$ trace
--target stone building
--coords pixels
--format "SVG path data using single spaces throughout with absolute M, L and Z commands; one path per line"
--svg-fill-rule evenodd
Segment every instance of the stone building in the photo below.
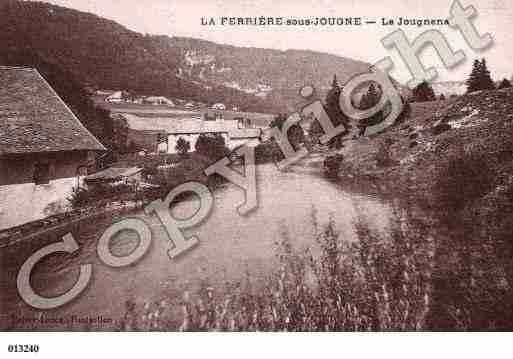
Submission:
M 0 229 L 13 227 L 57 213 L 65 208 L 74 187 L 80 185 L 89 165 L 93 162 L 97 152 L 106 150 L 104 146 L 87 130 L 36 69 L 28 68 L 0 67 Z

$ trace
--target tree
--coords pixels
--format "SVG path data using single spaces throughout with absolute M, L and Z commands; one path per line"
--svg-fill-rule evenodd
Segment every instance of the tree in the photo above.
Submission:
M 175 149 L 180 155 L 185 156 L 189 151 L 191 147 L 190 142 L 186 140 L 182 137 L 179 137 L 176 144 Z
M 368 88 L 366 93 L 363 94 L 360 103 L 359 108 L 362 110 L 366 110 L 371 108 L 378 104 L 380 100 L 381 96 L 381 89 L 373 83 L 371 83 Z M 383 111 L 380 111 L 373 116 L 360 120 L 358 124 L 359 131 L 359 135 L 363 135 L 367 127 L 380 123 L 383 119 Z
M 207 157 L 210 159 L 217 160 L 229 154 L 230 150 L 226 146 L 224 137 L 217 133 L 215 134 L 201 134 L 198 139 L 195 145 L 195 151 L 199 154 Z
M 327 94 L 326 99 L 325 110 L 334 126 L 336 127 L 340 125 L 343 125 L 346 131 L 333 138 L 328 145 L 331 147 L 340 148 L 342 143 L 341 138 L 347 133 L 349 129 L 349 119 L 343 112 L 340 107 L 340 96 L 342 92 L 342 88 L 343 87 L 339 86 L 337 78 L 335 73 L 332 81 L 331 88 Z
M 467 88 L 467 93 L 484 90 L 491 90 L 495 89 L 495 85 L 492 79 L 486 63 L 486 59 L 483 58 L 480 62 L 478 59 L 474 60 L 473 67 L 470 75 L 466 82 Z
M 467 80 L 466 81 L 467 89 L 467 93 L 473 92 L 478 90 L 479 88 L 479 74 L 481 62 L 477 59 L 474 59 L 472 70 Z
M 413 97 L 415 102 L 419 102 L 434 101 L 436 100 L 436 97 L 434 91 L 430 85 L 427 81 L 423 81 L 414 88 L 412 92 L 413 92 Z
M 504 78 L 501 82 L 498 87 L 498 89 L 511 88 L 512 86 L 511 82 L 508 79 Z
M 371 83 L 366 93 L 364 93 L 361 99 L 360 104 L 360 109 L 365 110 L 369 109 L 374 106 L 379 102 L 381 94 L 376 90 L 376 86 L 372 83 Z
M 445 101 L 446 99 L 445 95 L 442 93 L 441 95 L 440 93 L 439 100 L 441 101 Z
M 481 61 L 480 75 L 479 80 L 480 78 L 480 85 L 482 90 L 493 90 L 496 88 L 494 82 L 491 77 L 490 72 L 487 67 L 486 60 L 484 57 Z
M 291 126 L 287 133 L 289 141 L 294 148 L 297 149 L 300 143 L 303 143 L 305 139 L 303 130 L 299 124 L 294 124 L 296 125 Z M 286 114 L 278 114 L 273 120 L 270 124 L 270 127 L 273 128 L 275 127 L 281 130 L 287 118 Z

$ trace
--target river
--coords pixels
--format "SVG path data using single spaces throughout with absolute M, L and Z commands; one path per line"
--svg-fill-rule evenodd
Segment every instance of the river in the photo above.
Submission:
M 214 208 L 208 219 L 195 228 L 186 230 L 187 235 L 196 235 L 200 241 L 199 246 L 172 261 L 166 253 L 170 244 L 163 228 L 155 218 L 149 218 L 142 213 L 138 215 L 150 224 L 153 233 L 152 245 L 146 255 L 137 263 L 129 267 L 116 269 L 107 266 L 99 261 L 96 254 L 96 243 L 90 243 L 81 248 L 80 255 L 75 256 L 64 265 L 57 263 L 50 269 L 46 265 L 38 272 L 37 267 L 32 279 L 36 291 L 47 296 L 54 296 L 64 292 L 76 281 L 78 264 L 93 263 L 93 276 L 87 289 L 71 303 L 55 310 L 42 313 L 31 308 L 20 300 L 15 304 L 10 302 L 8 315 L 14 312 L 18 316 L 41 316 L 59 318 L 73 315 L 94 317 L 100 315 L 117 321 L 123 314 L 126 299 L 133 299 L 139 304 L 159 300 L 164 295 L 173 295 L 178 290 L 190 287 L 200 279 L 208 279 L 211 283 L 238 280 L 248 271 L 258 278 L 263 278 L 275 263 L 275 243 L 286 232 L 294 246 L 299 249 L 314 244 L 313 212 L 319 224 L 327 223 L 331 216 L 343 238 L 355 239 L 353 223 L 358 212 L 367 218 L 372 226 L 381 231 L 387 231 L 390 211 L 387 205 L 378 199 L 343 192 L 338 186 L 319 176 L 315 161 L 310 160 L 295 166 L 287 172 L 281 172 L 272 164 L 258 165 L 257 170 L 258 208 L 245 218 L 237 214 L 236 208 L 244 199 L 243 191 L 229 183 L 216 190 Z M 139 241 L 133 232 L 122 232 L 111 242 L 113 253 L 118 255 L 131 253 Z M 181 203 L 172 211 L 175 216 L 193 215 L 199 201 L 192 199 Z M 80 326 L 45 325 L 44 329 L 79 329 Z M 107 326 L 97 329 L 112 329 Z

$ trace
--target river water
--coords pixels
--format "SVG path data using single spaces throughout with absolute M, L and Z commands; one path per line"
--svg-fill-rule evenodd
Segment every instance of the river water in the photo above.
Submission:
M 196 235 L 200 241 L 199 246 L 172 261 L 167 254 L 170 244 L 163 228 L 155 218 L 149 218 L 142 213 L 138 216 L 143 219 L 152 227 L 152 245 L 146 255 L 137 263 L 129 267 L 116 269 L 107 266 L 99 261 L 96 254 L 96 243 L 90 243 L 81 248 L 80 255 L 73 258 L 65 265 L 57 265 L 51 270 L 45 269 L 33 274 L 34 287 L 42 295 L 55 296 L 69 289 L 76 280 L 78 264 L 93 263 L 93 276 L 87 289 L 74 301 L 64 307 L 42 314 L 48 317 L 64 317 L 73 315 L 94 317 L 100 315 L 117 321 L 124 313 L 126 299 L 133 299 L 139 304 L 158 300 L 163 295 L 175 293 L 176 289 L 188 288 L 200 279 L 207 279 L 213 283 L 243 279 L 245 270 L 262 279 L 275 263 L 275 243 L 286 232 L 293 245 L 299 249 L 314 244 L 313 212 L 319 224 L 327 223 L 331 216 L 343 238 L 355 239 L 353 223 L 358 212 L 369 220 L 370 225 L 381 231 L 386 231 L 390 213 L 388 206 L 379 199 L 346 193 L 334 184 L 319 176 L 315 161 L 300 163 L 287 172 L 281 172 L 273 164 L 259 165 L 257 169 L 258 208 L 246 217 L 238 216 L 236 209 L 244 200 L 243 191 L 232 184 L 227 184 L 215 191 L 214 208 L 209 218 L 196 228 L 186 230 L 186 235 Z M 130 253 L 139 242 L 133 232 L 121 232 L 111 243 L 113 252 L 118 255 Z M 173 214 L 180 217 L 194 214 L 199 201 L 192 199 L 178 205 Z M 9 305 L 9 310 L 19 316 L 43 315 L 20 301 L 14 306 Z M 59 325 L 51 326 L 47 325 L 43 328 L 66 329 Z M 111 329 L 106 325 L 103 329 Z

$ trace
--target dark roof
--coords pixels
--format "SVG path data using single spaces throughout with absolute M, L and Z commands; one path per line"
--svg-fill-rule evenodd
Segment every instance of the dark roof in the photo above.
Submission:
M 82 150 L 106 150 L 104 146 L 87 130 L 36 69 L 9 67 L 0 66 L 0 155 Z

